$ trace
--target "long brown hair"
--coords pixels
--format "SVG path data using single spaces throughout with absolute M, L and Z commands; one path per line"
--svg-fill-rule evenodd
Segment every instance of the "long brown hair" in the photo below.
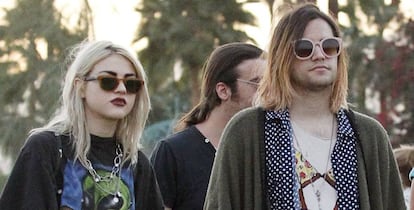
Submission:
M 216 48 L 210 55 L 203 67 L 203 72 L 201 90 L 199 103 L 194 107 L 178 121 L 175 130 L 178 131 L 190 126 L 204 121 L 215 107 L 221 104 L 221 100 L 218 96 L 215 90 L 216 83 L 222 82 L 229 86 L 233 94 L 237 92 L 235 83 L 239 75 L 236 70 L 236 67 L 241 63 L 246 60 L 259 58 L 262 54 L 263 50 L 251 44 L 235 42 L 223 45 Z

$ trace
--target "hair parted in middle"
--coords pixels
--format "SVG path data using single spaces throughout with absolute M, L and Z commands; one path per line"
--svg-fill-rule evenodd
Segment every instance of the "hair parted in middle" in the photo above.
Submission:
M 268 52 L 268 63 L 261 83 L 258 89 L 258 93 L 255 104 L 264 107 L 265 109 L 278 110 L 288 108 L 291 104 L 294 91 L 291 78 L 292 66 L 295 57 L 292 44 L 295 40 L 301 39 L 308 23 L 313 20 L 320 18 L 327 22 L 331 28 L 335 37 L 341 37 L 341 33 L 337 22 L 330 16 L 320 11 L 316 5 L 310 3 L 306 3 L 291 9 L 288 13 L 283 16 L 273 30 Z M 348 80 L 348 74 L 347 70 L 348 60 L 346 50 L 343 49 L 338 57 L 338 75 L 332 87 L 332 93 L 330 99 L 330 109 L 334 114 L 341 108 L 348 108 L 347 102 Z

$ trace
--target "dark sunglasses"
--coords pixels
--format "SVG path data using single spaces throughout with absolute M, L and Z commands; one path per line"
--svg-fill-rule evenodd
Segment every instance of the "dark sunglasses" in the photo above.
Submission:
M 140 80 L 136 78 L 128 78 L 120 79 L 116 77 L 112 76 L 104 75 L 100 75 L 102 76 L 94 77 L 84 78 L 84 81 L 93 81 L 97 80 L 98 81 L 101 88 L 102 89 L 106 91 L 112 91 L 116 89 L 121 81 L 123 82 L 127 91 L 127 93 L 138 93 L 144 84 L 144 81 Z
M 309 59 L 314 54 L 316 46 L 317 46 L 318 44 L 322 51 L 323 55 L 329 58 L 335 57 L 339 55 L 341 51 L 342 44 L 342 40 L 340 38 L 335 37 L 331 38 L 326 38 L 318 42 L 314 42 L 308 39 L 303 39 L 297 40 L 293 42 L 294 52 L 295 55 L 298 59 L 303 60 Z

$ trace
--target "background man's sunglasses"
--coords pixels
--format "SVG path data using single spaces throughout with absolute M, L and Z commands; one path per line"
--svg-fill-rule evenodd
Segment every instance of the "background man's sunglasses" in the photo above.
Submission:
M 295 56 L 300 60 L 304 60 L 308 59 L 314 55 L 315 49 L 317 45 L 321 48 L 323 55 L 329 58 L 338 56 L 340 54 L 342 45 L 342 41 L 340 38 L 334 37 L 332 38 L 326 38 L 318 42 L 314 42 L 311 40 L 307 39 L 303 39 L 297 40 L 293 42 L 294 52 Z
M 144 84 L 144 81 L 140 80 L 136 78 L 128 78 L 120 79 L 116 77 L 112 76 L 104 75 L 100 75 L 102 76 L 84 78 L 84 81 L 93 81 L 97 80 L 98 81 L 101 88 L 102 89 L 106 91 L 112 91 L 116 89 L 121 81 L 123 82 L 127 91 L 127 93 L 138 93 Z

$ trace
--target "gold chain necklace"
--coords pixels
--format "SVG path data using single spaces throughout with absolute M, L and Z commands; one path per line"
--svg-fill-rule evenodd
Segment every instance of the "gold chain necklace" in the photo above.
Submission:
M 325 172 L 322 177 L 323 177 L 324 180 L 326 180 L 326 177 L 329 172 L 328 173 L 328 168 L 330 160 L 330 158 L 332 150 L 332 145 L 334 136 L 335 118 L 333 115 L 332 121 L 331 132 L 330 143 L 328 153 L 327 164 L 326 162 Z M 314 187 L 313 178 L 317 175 L 313 172 L 312 171 L 310 180 L 313 193 L 314 193 L 317 199 L 318 205 L 319 210 L 322 210 L 321 205 L 321 193 L 319 189 L 316 189 L 315 185 Z M 301 148 L 297 137 L 296 136 L 292 125 L 292 132 L 294 140 L 295 141 L 296 139 L 296 142 L 298 149 L 302 156 L 304 156 L 303 150 Z M 300 181 L 300 176 L 296 173 L 297 176 L 299 181 L 299 185 L 301 186 Z

